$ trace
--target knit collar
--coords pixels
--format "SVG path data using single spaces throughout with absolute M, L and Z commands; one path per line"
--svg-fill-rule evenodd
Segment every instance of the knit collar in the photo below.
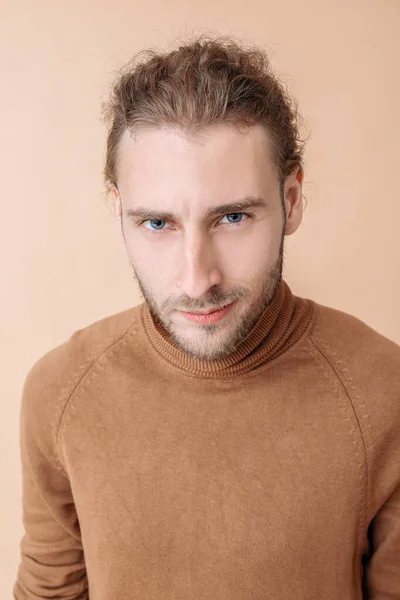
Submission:
M 140 313 L 142 326 L 149 341 L 160 356 L 180 371 L 188 375 L 206 378 L 231 378 L 249 372 L 279 356 L 295 343 L 304 334 L 312 319 L 314 302 L 294 296 L 286 282 L 282 280 L 279 285 L 272 301 L 265 309 L 247 336 L 234 351 L 227 357 L 210 361 L 193 359 L 176 345 L 170 334 L 154 316 L 146 302 L 141 305 Z

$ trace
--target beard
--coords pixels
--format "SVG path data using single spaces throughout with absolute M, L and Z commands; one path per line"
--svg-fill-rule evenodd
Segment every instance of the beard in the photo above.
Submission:
M 284 233 L 282 232 L 278 257 L 274 263 L 264 272 L 258 292 L 254 300 L 250 302 L 238 322 L 221 336 L 221 332 L 225 325 L 224 319 L 221 323 L 207 324 L 196 324 L 196 330 L 199 334 L 194 341 L 192 336 L 188 337 L 180 328 L 176 328 L 170 316 L 177 310 L 186 310 L 190 312 L 213 310 L 231 303 L 236 300 L 250 300 L 255 292 L 241 286 L 234 286 L 230 292 L 225 293 L 217 289 L 210 288 L 206 296 L 199 300 L 195 300 L 187 297 L 180 300 L 178 308 L 176 299 L 168 299 L 160 304 L 156 301 L 150 289 L 148 289 L 139 275 L 128 252 L 128 255 L 133 272 L 133 276 L 145 301 L 148 306 L 154 320 L 168 332 L 174 345 L 195 360 L 216 360 L 225 358 L 235 351 L 238 347 L 248 336 L 274 298 L 282 279 L 284 260 Z

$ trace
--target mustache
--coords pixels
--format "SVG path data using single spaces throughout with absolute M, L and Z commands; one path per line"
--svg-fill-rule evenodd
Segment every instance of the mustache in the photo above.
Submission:
M 192 298 L 183 299 L 178 302 L 175 300 L 168 300 L 163 303 L 162 310 L 167 312 L 171 310 L 181 310 L 191 312 L 216 310 L 237 300 L 244 299 L 251 297 L 251 293 L 249 290 L 242 288 L 236 288 L 229 293 L 229 296 L 224 292 L 217 290 L 211 292 L 204 298 L 200 301 L 194 302 Z

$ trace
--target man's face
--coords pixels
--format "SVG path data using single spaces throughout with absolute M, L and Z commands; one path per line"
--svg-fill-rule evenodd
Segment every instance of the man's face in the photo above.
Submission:
M 118 168 L 118 189 L 115 193 L 126 249 L 139 287 L 151 310 L 181 349 L 195 359 L 211 360 L 228 356 L 248 334 L 273 297 L 282 277 L 283 235 L 294 232 L 301 220 L 301 178 L 293 176 L 286 181 L 282 197 L 277 174 L 274 169 L 267 134 L 261 126 L 253 126 L 240 132 L 231 126 L 216 125 L 191 135 L 172 128 L 150 128 L 141 130 L 132 137 L 126 130 L 121 141 Z M 195 317 L 192 313 L 208 313 L 229 305 L 223 312 Z M 248 201 L 249 206 L 233 206 Z

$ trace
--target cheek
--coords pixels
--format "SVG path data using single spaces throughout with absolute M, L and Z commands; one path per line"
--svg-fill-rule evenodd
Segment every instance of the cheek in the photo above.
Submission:
M 162 273 L 164 270 L 164 265 L 168 263 L 169 259 L 168 245 L 161 245 L 155 240 L 142 240 L 138 235 L 137 239 L 131 239 L 128 245 L 128 249 L 131 256 L 132 260 L 139 270 L 147 276 L 152 276 Z
M 254 228 L 248 235 L 234 239 L 234 235 L 228 243 L 221 243 L 219 249 L 219 253 L 225 269 L 229 272 L 235 271 L 239 275 L 240 273 L 245 274 L 253 273 L 256 274 L 261 271 L 264 271 L 267 266 L 274 263 L 279 255 L 280 241 L 280 237 L 274 233 L 265 229 L 258 231 Z

